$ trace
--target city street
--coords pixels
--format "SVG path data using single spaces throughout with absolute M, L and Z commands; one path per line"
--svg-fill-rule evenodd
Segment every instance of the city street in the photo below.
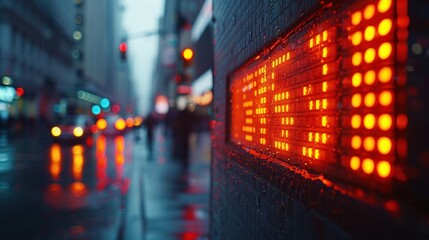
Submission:
M 121 136 L 97 136 L 82 144 L 70 143 L 53 143 L 45 132 L 47 128 L 40 128 L 36 131 L 24 130 L 13 132 L 2 131 L 0 137 L 0 234 L 3 239 L 196 239 L 207 234 L 208 228 L 208 199 L 209 167 L 207 159 L 201 159 L 187 168 L 170 156 L 166 150 L 172 143 L 162 135 L 162 129 L 157 129 L 152 152 L 145 145 L 144 130 L 139 129 Z M 193 150 L 190 157 L 195 160 L 197 155 L 206 154 Z
M 277 0 L 159 0 L 0 0 L 0 240 L 157 240 L 362 239 L 429 239 L 429 38 L 429 1 L 393 0 L 301 1 Z

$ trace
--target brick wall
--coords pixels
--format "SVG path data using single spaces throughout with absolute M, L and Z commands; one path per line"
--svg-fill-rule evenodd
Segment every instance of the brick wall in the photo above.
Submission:
M 228 76 L 245 63 L 263 51 L 281 36 L 297 26 L 300 21 L 309 17 L 309 13 L 321 8 L 322 2 L 313 0 L 298 1 L 288 0 L 249 0 L 243 1 L 215 0 L 214 5 L 214 35 L 215 43 L 214 86 L 215 98 L 214 109 L 215 119 L 213 126 L 212 201 L 211 234 L 212 239 L 322 239 L 399 238 L 420 237 L 428 232 L 426 219 L 420 216 L 416 217 L 412 214 L 407 217 L 396 211 L 397 201 L 390 201 L 392 195 L 383 195 L 350 186 L 339 180 L 320 178 L 318 173 L 312 173 L 283 161 L 236 146 L 228 142 Z

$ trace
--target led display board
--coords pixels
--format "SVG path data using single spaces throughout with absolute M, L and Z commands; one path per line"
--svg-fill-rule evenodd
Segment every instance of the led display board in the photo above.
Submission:
M 403 71 L 407 55 L 407 31 L 408 21 L 406 0 L 373 0 L 348 2 L 337 4 L 327 4 L 303 23 L 297 26 L 231 75 L 229 85 L 231 106 L 229 119 L 230 127 L 229 139 L 232 143 L 270 155 L 276 158 L 317 172 L 382 189 L 389 189 L 393 179 L 404 180 L 403 168 L 407 153 L 407 142 L 405 136 L 407 124 L 405 88 L 406 79 Z

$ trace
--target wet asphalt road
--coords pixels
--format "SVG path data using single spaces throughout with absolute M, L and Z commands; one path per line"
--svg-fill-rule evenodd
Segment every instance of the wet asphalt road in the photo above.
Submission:
M 44 128 L 10 132 L 0 129 L 0 239 L 79 239 L 102 240 L 117 239 L 121 240 L 138 239 L 154 240 L 161 239 L 208 239 L 209 220 L 210 152 L 210 134 L 207 132 L 190 134 L 189 161 L 185 165 L 172 154 L 173 139 L 167 135 L 163 129 L 156 128 L 152 149 L 148 148 L 143 129 L 134 130 L 122 136 L 97 136 L 83 143 L 55 143 L 49 136 L 49 130 Z
M 0 233 L 1 239 L 118 239 L 130 181 L 130 170 L 132 166 L 132 155 L 134 140 L 133 134 L 109 137 L 99 136 L 82 143 L 53 143 L 44 130 L 33 131 L 7 132 L 3 130 L 0 134 Z

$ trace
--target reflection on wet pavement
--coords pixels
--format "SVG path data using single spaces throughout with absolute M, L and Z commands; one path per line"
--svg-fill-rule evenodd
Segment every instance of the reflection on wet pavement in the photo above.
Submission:
M 201 133 L 190 135 L 190 156 L 189 163 L 182 162 L 170 154 L 171 145 L 174 144 L 170 139 L 163 136 L 162 132 L 159 128 L 155 135 L 156 142 L 153 147 L 155 148 L 150 155 L 148 152 L 142 159 L 146 159 L 142 165 L 144 195 L 145 219 L 147 223 L 145 229 L 146 235 L 146 239 L 207 239 L 209 218 L 208 214 L 209 192 L 209 177 L 210 149 L 209 133 Z
M 92 147 L 87 144 L 55 143 L 34 137 L 15 138 L 11 142 L 11 137 L 0 133 L 0 146 L 1 150 L 0 161 L 0 233 L 1 239 L 117 239 L 118 231 L 120 225 L 123 199 L 127 192 L 129 185 L 129 172 L 133 139 L 127 141 L 127 137 L 106 138 L 101 136 L 95 139 L 96 144 Z
M 190 158 L 189 163 L 182 162 L 171 155 L 172 139 L 163 135 L 165 131 L 157 128 L 152 151 L 148 149 L 146 143 L 133 133 L 122 136 L 97 136 L 89 142 L 80 144 L 66 143 L 53 143 L 37 134 L 17 136 L 0 135 L 0 239 L 153 239 L 206 239 L 208 235 L 208 223 L 210 140 L 208 132 L 190 135 Z M 144 134 L 142 129 L 137 135 Z

